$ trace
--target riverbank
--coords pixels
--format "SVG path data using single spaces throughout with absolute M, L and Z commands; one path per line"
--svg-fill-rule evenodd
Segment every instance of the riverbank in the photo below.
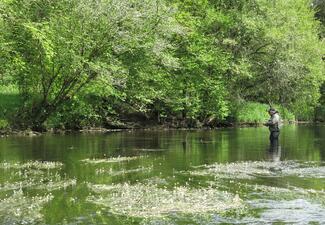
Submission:
M 136 130 L 143 131 L 172 130 L 210 130 L 226 128 L 232 128 L 255 127 L 263 127 L 263 123 L 252 123 L 246 122 L 248 123 L 225 123 L 221 125 L 212 127 L 205 126 L 197 127 L 179 127 L 163 125 L 139 126 L 134 127 L 134 126 L 119 128 L 90 127 L 86 127 L 81 129 L 54 129 L 52 128 L 42 132 L 39 132 L 28 129 L 27 130 L 5 129 L 0 129 L 0 138 L 12 136 L 23 136 L 30 137 L 39 136 L 45 134 L 58 134 L 81 133 L 106 133 L 127 131 L 131 132 Z M 303 125 L 318 125 L 325 124 L 321 122 L 301 121 L 287 121 L 283 123 L 286 125 L 290 124 Z

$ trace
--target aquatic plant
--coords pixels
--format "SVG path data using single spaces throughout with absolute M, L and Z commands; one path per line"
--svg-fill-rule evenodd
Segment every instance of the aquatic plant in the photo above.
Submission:
M 53 195 L 50 193 L 46 195 L 42 196 L 37 196 L 31 197 L 25 196 L 21 189 L 20 191 L 16 191 L 9 197 L 0 201 L 0 224 L 33 224 L 44 223 L 44 219 L 41 211 L 45 204 L 49 203 L 53 199 Z
M 84 159 L 80 161 L 82 162 L 92 164 L 109 163 L 115 163 L 127 161 L 135 160 L 140 158 L 144 156 L 134 156 L 132 157 L 114 157 L 103 159 Z
M 205 165 L 197 167 L 193 167 L 195 170 L 188 172 L 192 175 L 204 176 L 211 175 L 217 178 L 223 178 L 246 179 L 253 179 L 257 175 L 274 175 L 274 172 L 268 169 L 275 166 L 275 163 L 271 162 L 236 162 L 234 163 L 229 163 L 223 164 L 217 163 L 210 165 Z
M 321 166 L 317 167 L 313 166 L 313 167 L 292 168 L 286 168 L 281 171 L 283 175 L 294 176 L 300 177 L 319 178 L 325 178 L 325 166 Z
M 213 176 L 216 178 L 239 179 L 253 179 L 257 177 L 264 176 L 276 177 L 285 176 L 314 177 L 313 178 L 325 178 L 325 167 L 311 164 L 306 164 L 293 161 L 269 162 L 271 161 L 248 161 L 246 162 L 238 162 L 222 164 L 218 163 L 193 167 L 194 170 L 188 171 L 183 171 L 180 173 L 190 173 L 190 175 L 199 176 Z
M 213 212 L 222 212 L 228 210 L 240 208 L 244 207 L 243 201 L 236 195 L 209 187 L 197 189 L 183 186 L 175 187 L 171 189 L 164 188 L 160 188 L 156 185 L 138 183 L 134 184 L 123 183 L 124 184 L 100 185 L 88 184 L 89 188 L 96 194 L 88 197 L 87 200 L 92 203 L 100 205 L 107 208 L 110 213 L 135 217 L 147 218 L 150 217 L 161 217 L 171 213 L 188 214 L 199 214 Z
M 0 169 L 36 169 L 40 170 L 45 169 L 57 169 L 62 167 L 63 165 L 64 164 L 60 162 L 56 162 L 38 161 L 29 161 L 24 163 L 18 162 L 1 162 L 0 165 Z
M 52 180 L 47 183 L 43 184 L 39 184 L 34 187 L 34 189 L 41 189 L 45 190 L 50 191 L 61 189 L 65 189 L 70 186 L 75 186 L 77 184 L 77 180 L 75 179 L 61 179 L 63 180 L 58 180 L 54 181 Z
M 145 152 L 161 152 L 166 151 L 169 149 L 159 148 L 151 148 L 153 149 L 147 148 L 139 148 L 141 149 L 136 149 L 134 150 Z
M 112 176 L 118 176 L 133 173 L 148 172 L 152 171 L 153 167 L 138 167 L 140 168 L 131 169 L 113 170 L 113 168 L 105 169 L 107 168 L 100 168 L 96 169 L 96 174 L 106 174 Z
M 76 184 L 76 179 L 72 179 L 62 178 L 62 175 L 58 172 L 62 169 L 63 164 L 59 162 L 48 162 L 30 161 L 26 163 L 13 163 L 5 162 L 1 163 L 0 169 L 2 169 L 3 173 L 7 175 L 7 181 L 0 183 L 0 191 L 18 190 L 23 188 L 38 189 L 46 190 L 50 191 L 65 188 Z
M 325 210 L 320 204 L 314 203 L 304 199 L 282 200 L 275 200 L 257 199 L 249 202 L 250 205 L 256 208 L 263 209 L 259 214 L 259 218 L 244 218 L 240 221 L 244 223 L 255 224 L 267 224 L 274 223 L 297 224 L 322 224 L 325 220 Z
M 157 176 L 153 177 L 152 177 L 144 180 L 145 183 L 146 181 L 146 184 L 151 185 L 161 185 L 165 186 L 168 185 L 168 180 L 166 178 L 162 178 Z
M 11 182 L 6 182 L 2 184 L 0 184 L 0 191 L 18 190 L 24 188 L 36 189 L 40 189 L 50 191 L 67 188 L 69 186 L 75 186 L 77 181 L 75 180 L 77 179 L 68 179 L 60 180 L 62 179 L 57 180 L 53 179 L 42 179 L 29 178 L 31 179 L 9 183 Z
M 304 199 L 321 204 L 325 206 L 325 190 L 321 190 L 307 189 L 302 188 L 288 185 L 287 187 L 276 187 L 258 184 L 252 185 L 246 184 L 245 187 L 247 189 L 252 193 L 248 194 L 252 197 L 259 197 L 259 199 L 285 200 Z

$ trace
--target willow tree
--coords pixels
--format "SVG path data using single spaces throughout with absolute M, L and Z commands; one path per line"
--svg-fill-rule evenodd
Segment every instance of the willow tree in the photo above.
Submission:
M 9 59 L 10 61 L 11 56 L 10 51 L 11 53 L 12 49 L 10 45 L 11 40 L 8 40 L 6 30 L 5 21 L 8 16 L 8 13 L 6 12 L 5 1 L 4 2 L 0 2 L 0 31 L 1 29 L 0 38 L 0 65 L 1 63 L 0 72 L 0 85 L 5 85 L 7 80 L 10 79 L 10 75 L 9 75 L 14 68 L 15 67 L 10 67 L 13 65 L 8 63 Z
M 310 5 L 310 1 L 304 0 L 298 1 L 279 1 L 272 3 L 265 1 L 260 1 L 260 7 L 266 10 L 267 19 L 265 29 L 266 30 L 265 37 L 272 43 L 268 49 L 274 52 L 274 57 L 270 69 L 266 70 L 266 78 L 261 85 L 268 93 L 267 98 L 275 101 L 292 109 L 298 118 L 305 119 L 311 119 L 315 107 L 319 97 L 319 89 L 321 84 L 324 79 L 324 64 L 321 57 L 325 54 L 325 44 L 319 40 L 318 31 L 319 33 L 319 24 L 314 19 L 314 12 Z
M 223 76 L 229 65 L 229 56 L 218 45 L 218 41 L 213 34 L 215 28 L 214 24 L 220 22 L 220 24 L 227 26 L 223 14 L 218 12 L 209 1 L 204 0 L 200 1 L 180 1 L 176 0 L 172 2 L 176 12 L 175 15 L 176 20 L 181 24 L 185 31 L 183 35 L 175 35 L 172 40 L 174 48 L 171 56 L 175 57 L 173 68 L 169 71 L 172 75 L 172 79 L 168 79 L 166 83 L 166 92 L 167 96 L 164 101 L 165 109 L 170 116 L 174 117 L 182 122 L 181 126 L 196 126 L 198 121 L 206 125 L 221 121 L 228 115 L 227 84 L 223 78 Z
M 319 89 L 320 85 L 324 79 L 324 65 L 322 61 L 322 56 L 324 53 L 324 44 L 318 38 L 319 24 L 314 18 L 315 13 L 310 6 L 310 0 L 304 0 L 295 1 L 287 0 L 272 1 L 262 0 L 252 0 L 238 5 L 233 5 L 229 8 L 225 8 L 226 2 L 219 7 L 226 12 L 229 12 L 234 21 L 233 26 L 228 33 L 228 46 L 226 50 L 230 51 L 233 57 L 233 64 L 229 71 L 232 95 L 245 100 L 254 101 L 265 103 L 274 103 L 286 106 L 295 112 L 296 115 L 301 118 L 311 116 L 315 106 L 319 97 Z
M 39 130 L 46 119 L 62 104 L 77 94 L 80 90 L 99 77 L 103 76 L 112 83 L 125 83 L 122 73 L 115 69 L 125 62 L 120 57 L 128 52 L 131 56 L 134 49 L 141 49 L 144 56 L 151 50 L 148 46 L 156 40 L 156 27 L 167 20 L 162 19 L 166 13 L 164 5 L 159 1 L 106 0 L 102 1 L 84 0 L 57 0 L 53 1 L 43 0 L 13 0 L 5 3 L 6 11 L 11 13 L 3 20 L 6 27 L 7 36 L 11 41 L 11 46 L 15 55 L 15 59 L 19 61 L 20 69 L 15 76 L 25 103 L 16 119 L 22 127 L 30 127 Z

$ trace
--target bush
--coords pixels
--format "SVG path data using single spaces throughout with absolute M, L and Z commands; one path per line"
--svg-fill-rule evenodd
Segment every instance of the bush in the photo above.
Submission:
M 275 105 L 274 107 L 279 111 L 280 115 L 282 118 L 284 120 L 289 122 L 294 121 L 296 120 L 296 116 L 286 108 L 282 106 Z
M 255 102 L 245 102 L 245 103 L 239 106 L 238 109 L 235 114 L 236 122 L 241 123 L 256 123 L 254 124 L 262 123 L 269 119 L 269 115 L 268 115 L 267 111 L 270 107 L 266 104 L 259 103 Z M 289 111 L 289 110 L 282 106 L 275 105 L 274 108 L 279 111 L 281 118 L 285 121 L 293 121 L 296 119 L 295 118 L 294 114 Z
M 239 107 L 236 113 L 236 122 L 243 123 L 262 123 L 266 121 L 269 117 L 267 113 L 268 105 L 259 103 L 251 102 L 246 102 L 241 106 Z
M 93 127 L 100 126 L 101 121 L 99 116 L 96 112 L 94 105 L 98 102 L 91 102 L 91 99 L 88 99 L 83 96 L 76 96 L 65 104 L 47 120 L 46 125 L 48 128 L 71 129 L 81 129 L 87 127 Z
M 9 128 L 9 124 L 7 120 L 3 119 L 0 119 L 0 131 L 1 129 L 5 129 Z

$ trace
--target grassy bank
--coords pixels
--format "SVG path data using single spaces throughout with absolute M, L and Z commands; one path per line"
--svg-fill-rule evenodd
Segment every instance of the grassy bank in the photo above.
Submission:
M 135 118 L 130 118 L 130 121 L 119 121 L 118 117 L 122 115 L 116 115 L 116 120 L 120 122 L 114 128 L 102 122 L 105 118 L 98 114 L 97 119 L 99 122 L 94 125 L 93 122 L 93 115 L 95 111 L 84 110 L 80 110 L 80 108 L 88 108 L 81 104 L 77 104 L 78 107 L 70 107 L 68 112 L 60 114 L 64 119 L 51 119 L 46 122 L 46 128 L 49 129 L 58 128 L 61 130 L 78 130 L 82 129 L 89 130 L 94 127 L 103 127 L 104 129 L 119 128 L 127 129 L 132 128 L 164 129 L 173 128 L 204 128 L 193 125 L 191 126 L 182 126 L 182 121 L 176 120 L 171 121 L 167 120 L 163 123 L 159 123 L 152 118 L 143 119 Z M 231 115 L 232 121 L 227 119 L 215 126 L 232 126 L 234 121 L 236 124 L 253 125 L 261 124 L 270 118 L 267 112 L 269 105 L 253 102 L 245 102 L 239 105 L 233 106 L 234 109 Z M 17 111 L 17 109 L 22 105 L 17 87 L 13 85 L 4 86 L 3 84 L 0 88 L 0 130 L 6 130 L 15 125 L 11 118 Z M 285 108 L 277 105 L 273 105 L 280 113 L 283 120 L 288 122 L 295 121 L 295 115 Z M 90 104 L 87 104 L 89 109 Z
M 11 116 L 15 113 L 17 109 L 21 104 L 21 102 L 19 96 L 19 92 L 17 87 L 13 85 L 9 85 L 5 86 L 6 85 L 1 85 L 0 88 L 0 129 L 8 129 L 9 127 L 9 120 Z
M 268 115 L 267 111 L 269 108 L 268 104 L 264 104 L 253 102 L 246 102 L 238 106 L 238 107 L 234 114 L 235 114 L 235 119 L 236 123 L 243 124 L 259 124 L 264 122 L 269 119 L 269 115 Z M 290 122 L 295 121 L 295 115 L 289 111 L 289 110 L 284 107 L 276 105 L 272 106 L 278 111 L 282 119 L 286 122 Z

